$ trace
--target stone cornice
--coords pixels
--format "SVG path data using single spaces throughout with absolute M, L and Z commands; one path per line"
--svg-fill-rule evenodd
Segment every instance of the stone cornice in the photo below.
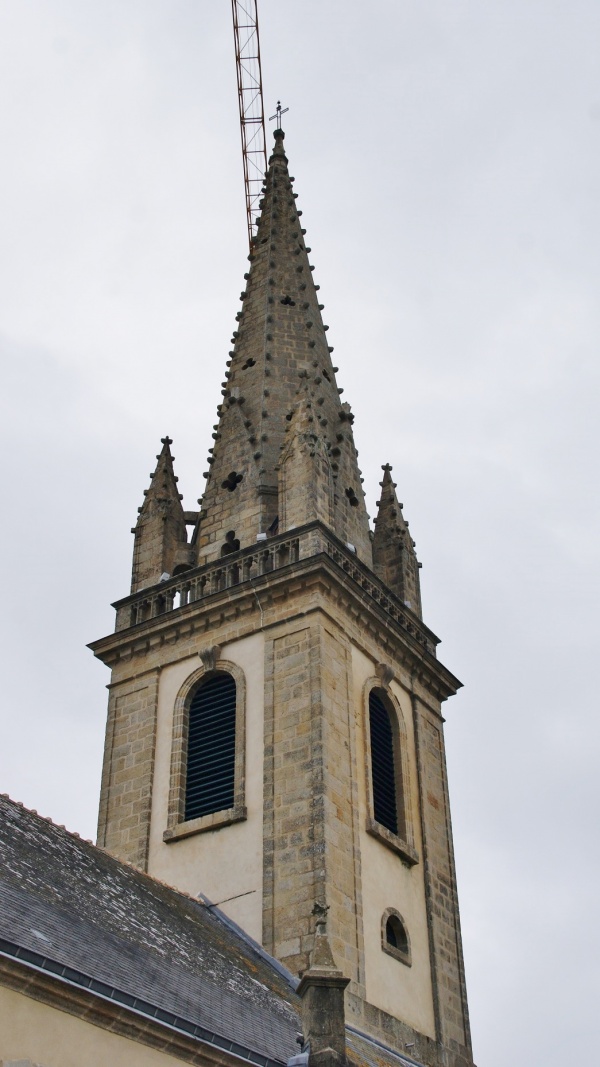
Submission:
M 112 604 L 117 612 L 117 629 L 129 628 L 133 621 L 127 615 L 140 615 L 139 608 L 163 601 L 163 610 L 173 610 L 173 599 L 182 593 L 186 602 L 203 598 L 209 593 L 223 587 L 239 586 L 248 580 L 285 567 L 289 562 L 324 553 L 336 561 L 345 574 L 363 588 L 380 603 L 385 603 L 392 614 L 402 617 L 407 628 L 420 635 L 422 640 L 433 650 L 440 640 L 408 606 L 401 601 L 375 574 L 372 569 L 359 559 L 353 549 L 338 538 L 331 528 L 317 520 L 252 545 L 188 571 L 181 575 L 130 594 Z M 135 624 L 142 620 L 136 616 Z
M 347 616 L 349 626 L 361 633 L 368 630 L 389 655 L 439 699 L 443 700 L 455 693 L 461 684 L 440 662 L 431 651 L 433 635 L 409 612 L 396 604 L 393 616 L 388 609 L 391 600 L 386 589 L 366 568 L 368 584 L 366 589 L 349 574 L 339 562 L 326 552 L 318 552 L 224 589 L 217 590 L 180 607 L 169 610 L 90 644 L 93 653 L 109 666 L 178 643 L 180 639 L 213 632 L 229 623 L 235 625 L 237 638 L 257 631 L 256 615 L 260 609 L 262 617 L 259 628 L 267 629 L 282 622 L 277 608 L 285 599 L 287 619 L 317 608 L 327 613 L 339 624 L 339 612 Z M 140 598 L 139 594 L 118 603 L 118 610 Z M 380 586 L 380 601 L 371 594 Z M 348 554 L 351 564 L 358 562 Z M 147 593 L 152 596 L 160 586 Z

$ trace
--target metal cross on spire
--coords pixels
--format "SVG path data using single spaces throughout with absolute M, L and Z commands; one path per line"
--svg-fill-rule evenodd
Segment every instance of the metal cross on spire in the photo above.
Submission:
M 277 118 L 277 129 L 281 129 L 281 116 L 290 110 L 287 108 L 281 108 L 281 103 L 278 99 L 276 110 L 276 114 L 270 117 L 268 121 L 272 121 Z

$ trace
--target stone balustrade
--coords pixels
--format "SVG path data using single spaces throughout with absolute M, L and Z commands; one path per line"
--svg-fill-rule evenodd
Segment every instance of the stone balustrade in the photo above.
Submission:
M 399 599 L 388 591 L 383 583 L 350 552 L 332 539 L 326 538 L 325 550 L 327 554 L 370 598 L 378 603 L 394 621 L 398 623 L 430 652 L 435 656 L 437 640 L 431 632 L 403 605 Z
M 169 579 L 131 595 L 115 604 L 117 610 L 116 631 L 139 625 L 197 602 L 211 596 L 312 557 L 324 554 L 368 597 L 375 602 L 397 623 L 434 656 L 437 641 L 434 636 L 383 584 L 356 555 L 351 547 L 345 545 L 322 524 L 315 522 L 288 533 L 275 536 Z

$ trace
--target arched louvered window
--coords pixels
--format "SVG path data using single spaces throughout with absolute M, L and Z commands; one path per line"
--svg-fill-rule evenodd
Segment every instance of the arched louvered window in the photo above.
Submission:
M 397 737 L 385 694 L 382 690 L 372 689 L 369 694 L 369 715 L 373 811 L 374 820 L 395 835 L 405 836 L 401 790 L 401 777 Z
M 236 682 L 230 674 L 218 671 L 202 681 L 193 696 L 189 708 L 185 802 L 185 821 L 190 820 L 227 809 L 233 808 L 235 800 L 236 716 Z

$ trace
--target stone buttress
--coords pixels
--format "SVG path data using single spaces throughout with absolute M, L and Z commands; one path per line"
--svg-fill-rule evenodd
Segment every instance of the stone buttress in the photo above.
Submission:
M 422 621 L 419 562 L 386 464 L 374 532 L 370 532 L 348 403 L 342 402 L 284 147 L 283 132 L 277 131 L 265 183 L 259 223 L 227 367 L 199 513 L 183 510 L 167 437 L 135 528 L 132 593 L 116 603 L 116 632 L 90 646 L 112 670 L 98 832 L 101 846 L 194 896 L 208 896 L 297 976 L 310 971 L 303 986 L 313 1044 L 322 1045 L 323 1063 L 344 1060 L 328 1021 L 343 1010 L 348 1022 L 428 1067 L 472 1067 L 445 760 L 442 704 L 461 684 L 436 657 L 437 638 Z M 193 696 L 218 672 L 235 679 L 235 804 L 195 818 L 185 816 L 188 727 Z M 333 964 L 318 966 L 314 910 L 325 909 Z M 380 815 L 381 761 L 390 768 L 385 787 L 398 820 Z M 333 1005 L 323 1016 L 321 986 Z

